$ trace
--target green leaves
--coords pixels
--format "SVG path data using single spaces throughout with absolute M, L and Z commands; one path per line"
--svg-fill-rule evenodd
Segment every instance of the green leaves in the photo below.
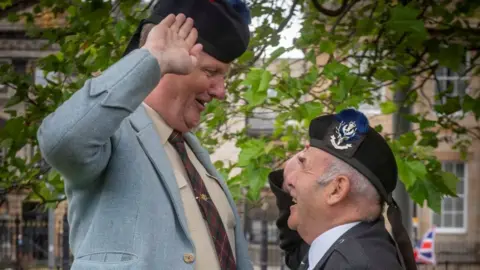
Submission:
M 410 23 L 417 21 L 417 19 L 416 19 L 420 12 L 418 10 L 408 6 L 398 5 L 396 5 L 391 11 L 391 16 L 389 22 L 390 24 L 394 24 L 396 26 L 402 26 L 407 25 Z
M 332 61 L 325 66 L 323 72 L 325 76 L 329 79 L 333 79 L 338 76 L 339 77 L 344 77 L 347 73 L 349 70 L 350 69 L 346 66 L 336 61 Z
M 327 40 L 323 40 L 325 41 L 321 41 L 319 47 L 320 51 L 326 53 L 330 54 L 334 53 L 334 52 L 336 48 L 335 43 L 332 43 L 334 42 Z
M 412 147 L 416 141 L 416 136 L 414 132 L 408 132 L 406 133 L 401 135 L 399 138 L 398 142 L 399 142 L 401 146 L 406 147 Z
M 388 101 L 380 103 L 380 106 L 382 114 L 391 114 L 397 111 L 398 109 L 397 105 L 393 102 L 391 101 Z
M 444 97 L 445 102 L 443 104 L 439 105 L 435 105 L 434 107 L 437 112 L 448 115 L 455 113 L 461 110 L 462 109 L 460 103 L 460 97 L 456 96 L 457 97 L 450 97 L 446 96 L 448 97 Z
M 265 142 L 262 140 L 254 139 L 250 139 L 252 140 L 249 140 L 240 147 L 242 147 L 241 151 L 239 155 L 238 166 L 243 167 L 247 167 L 250 163 L 254 163 L 255 161 L 265 150 L 264 151 L 265 146 Z
M 251 163 L 245 170 L 245 177 L 243 182 L 248 184 L 249 190 L 248 188 L 247 198 L 252 201 L 254 201 L 258 199 L 261 191 L 263 187 L 265 187 L 268 178 L 268 174 L 271 172 L 271 168 L 259 167 L 255 166 Z
M 305 111 L 305 116 L 302 118 L 306 120 L 305 121 L 307 125 L 311 122 L 310 121 L 319 116 L 320 116 L 324 108 L 323 104 L 322 104 L 318 102 L 307 102 L 301 105 L 301 107 L 303 107 Z
M 236 149 L 229 159 L 215 164 L 225 178 L 235 198 L 242 198 L 246 192 L 248 199 L 257 200 L 266 183 L 268 172 L 280 167 L 284 161 L 302 148 L 308 136 L 308 126 L 311 120 L 320 115 L 366 104 L 379 105 L 381 124 L 374 128 L 386 134 L 391 133 L 391 115 L 400 108 L 387 92 L 387 101 L 380 93 L 380 85 L 394 92 L 399 89 L 408 91 L 407 104 L 415 104 L 415 113 L 401 113 L 414 124 L 415 132 L 409 132 L 390 142 L 395 154 L 400 177 L 415 202 L 422 204 L 426 201 L 431 208 L 438 212 L 442 196 L 454 196 L 457 179 L 450 173 L 443 172 L 433 150 L 447 134 L 454 134 L 443 141 L 454 141 L 453 149 L 465 154 L 471 144 L 469 117 L 480 120 L 480 98 L 472 95 L 456 96 L 450 90 L 433 100 L 427 100 L 421 93 L 433 93 L 434 89 L 424 79 L 434 81 L 428 74 L 437 64 L 461 72 L 464 67 L 464 48 L 477 45 L 476 39 L 465 36 L 453 19 L 465 20 L 466 4 L 458 5 L 449 10 L 433 1 L 404 5 L 379 2 L 362 5 L 349 11 L 340 21 L 314 12 L 294 14 L 302 19 L 302 27 L 293 49 L 305 51 L 304 59 L 287 59 L 286 53 L 292 49 L 279 46 L 280 40 L 287 38 L 281 27 L 290 23 L 290 17 L 282 17 L 292 7 L 276 1 L 268 0 L 251 5 L 251 14 L 259 23 L 253 28 L 249 48 L 232 66 L 227 82 L 227 101 L 211 101 L 202 116 L 202 125 L 196 132 L 203 145 L 212 153 L 223 148 L 219 145 L 235 145 Z M 33 197 L 47 200 L 60 198 L 63 194 L 63 183 L 60 176 L 54 172 L 48 175 L 37 167 L 40 158 L 35 133 L 44 116 L 53 111 L 76 91 L 96 72 L 104 70 L 120 59 L 124 49 L 140 20 L 147 15 L 144 1 L 136 0 L 114 1 L 42 0 L 31 11 L 10 13 L 9 21 L 27 20 L 29 37 L 45 40 L 59 48 L 58 52 L 39 59 L 34 65 L 51 75 L 44 86 L 34 84 L 33 76 L 15 74 L 9 65 L 0 68 L 0 84 L 11 86 L 9 120 L 0 134 L 0 145 L 6 148 L 8 153 L 0 170 L 1 187 L 28 187 Z M 36 14 L 50 10 L 66 20 L 66 24 L 54 29 L 39 29 L 32 22 Z M 251 137 L 249 127 L 245 127 L 245 116 L 252 117 L 254 111 L 269 111 L 269 119 L 256 119 L 257 126 L 266 136 Z M 442 18 L 441 32 L 448 33 L 448 39 L 426 34 L 426 18 Z M 33 158 L 15 155 L 28 145 L 33 147 Z M 0 0 L 0 8 L 11 7 L 12 0 Z M 27 109 L 21 113 L 13 111 L 19 103 Z M 477 61 L 471 63 L 473 72 L 480 70 Z M 278 48 L 269 55 L 264 54 L 271 48 Z M 275 89 L 275 95 L 269 95 L 269 89 Z M 470 9 L 479 4 L 469 4 Z M 113 6 L 120 8 L 113 13 Z M 432 117 L 431 111 L 439 112 Z M 120 13 L 114 18 L 109 15 Z M 423 84 L 423 88 L 413 88 Z
M 441 181 L 438 181 L 437 187 L 438 186 L 440 190 L 440 191 L 447 195 L 457 197 L 456 192 L 457 194 L 456 188 L 457 190 L 457 184 L 459 181 L 458 177 L 453 174 L 454 173 L 448 172 L 441 172 L 441 178 L 440 176 Z
M 459 179 L 451 173 L 442 171 L 440 163 L 434 155 L 434 148 L 429 146 L 427 147 L 415 145 L 415 136 L 412 131 L 401 136 L 398 141 L 393 141 L 391 145 L 395 153 L 399 177 L 404 184 L 411 197 L 417 204 L 422 205 L 426 200 L 428 206 L 436 212 L 440 212 L 441 201 L 444 196 L 456 196 L 456 187 Z
M 424 179 L 426 176 L 427 172 L 426 167 L 423 162 L 419 161 L 407 161 L 406 164 L 408 168 L 411 173 L 411 175 L 413 175 L 418 179 Z
M 378 80 L 383 82 L 393 80 L 397 77 L 396 76 L 391 70 L 381 68 L 377 68 L 374 74 L 374 78 Z
M 10 6 L 12 5 L 12 0 L 1 0 L 0 3 L 0 9 L 5 9 Z
M 268 165 L 272 162 L 272 156 L 276 155 L 274 146 L 272 143 L 266 144 L 265 140 L 257 139 L 250 139 L 237 145 L 241 148 L 238 162 L 235 166 L 241 167 L 240 181 L 244 187 L 248 187 L 247 198 L 251 200 L 255 200 L 259 198 L 260 191 L 264 188 L 267 181 L 268 175 L 271 171 L 271 166 Z
M 264 69 L 252 68 L 250 72 L 247 74 L 247 78 L 244 80 L 242 84 L 248 86 L 249 88 L 244 94 L 244 99 L 248 102 L 248 106 L 253 107 L 257 106 L 261 104 L 266 100 L 267 96 L 267 91 L 269 87 L 271 79 L 272 79 L 272 75 L 269 71 Z
M 475 99 L 470 96 L 468 94 L 463 97 L 463 101 L 462 108 L 465 113 L 467 113 L 471 111 L 474 115 L 476 120 L 478 121 L 480 118 L 480 97 L 475 98 Z
M 359 35 L 363 35 L 371 33 L 375 28 L 375 23 L 372 19 L 368 18 L 360 18 L 357 23 L 356 28 L 359 34 Z
M 406 161 L 399 159 L 397 159 L 397 163 L 399 176 L 400 180 L 405 184 L 406 188 L 409 188 L 413 186 L 417 181 L 417 180 L 422 181 L 426 178 L 425 177 L 427 173 L 425 165 L 422 162 L 414 160 L 415 161 Z
M 459 71 L 460 66 L 464 63 L 465 59 L 465 49 L 462 45 L 456 44 L 450 44 L 447 46 L 439 46 L 438 53 L 434 53 L 432 56 L 439 60 L 439 65 L 445 67 L 449 68 L 455 72 Z
M 393 30 L 399 33 L 410 33 L 426 38 L 427 33 L 424 26 L 424 21 L 417 19 L 417 18 L 420 13 L 420 11 L 410 6 L 396 5 L 391 11 L 391 16 L 389 20 L 386 25 L 388 29 Z

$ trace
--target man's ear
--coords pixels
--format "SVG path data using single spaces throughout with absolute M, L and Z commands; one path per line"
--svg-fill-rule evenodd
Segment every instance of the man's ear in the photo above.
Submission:
M 328 184 L 327 188 L 326 201 L 328 205 L 333 205 L 338 203 L 345 199 L 350 191 L 351 186 L 349 178 L 343 175 L 339 175 L 333 180 Z

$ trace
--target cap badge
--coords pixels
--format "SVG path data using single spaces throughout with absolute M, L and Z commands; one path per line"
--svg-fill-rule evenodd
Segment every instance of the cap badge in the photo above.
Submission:
M 355 121 L 351 121 L 347 123 L 343 121 L 341 121 L 339 125 L 335 128 L 335 134 L 330 136 L 330 141 L 334 148 L 341 150 L 344 150 L 352 147 L 352 144 L 346 142 L 355 137 L 357 132 L 357 127 Z

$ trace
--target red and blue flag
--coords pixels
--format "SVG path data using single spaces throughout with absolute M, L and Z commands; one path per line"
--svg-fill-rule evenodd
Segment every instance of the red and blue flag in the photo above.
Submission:
M 423 238 L 419 241 L 414 249 L 414 253 L 416 262 L 422 264 L 428 264 L 435 265 L 436 263 L 434 244 L 435 240 L 435 227 L 433 227 L 424 234 Z

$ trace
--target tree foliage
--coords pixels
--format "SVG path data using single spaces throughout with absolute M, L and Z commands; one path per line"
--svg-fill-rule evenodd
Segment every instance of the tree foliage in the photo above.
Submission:
M 447 143 L 465 155 L 472 140 L 480 138 L 480 130 L 475 126 L 467 126 L 465 119 L 478 121 L 480 114 L 478 90 L 471 84 L 467 93 L 456 93 L 451 83 L 443 92 L 428 92 L 426 84 L 439 85 L 439 67 L 446 67 L 466 78 L 473 77 L 479 74 L 478 58 L 480 54 L 471 53 L 466 66 L 464 52 L 477 50 L 480 45 L 479 24 L 468 20 L 479 13 L 479 4 L 474 1 L 461 1 L 456 5 L 446 1 L 411 1 L 406 5 L 397 1 L 319 1 L 295 0 L 289 1 L 253 0 L 249 2 L 256 26 L 252 28 L 252 38 L 249 50 L 234 63 L 228 77 L 228 100 L 211 102 L 203 116 L 204 122 L 196 132 L 206 148 L 213 152 L 226 142 L 233 142 L 240 150 L 237 160 L 215 162 L 235 196 L 239 199 L 245 191 L 248 198 L 255 200 L 266 183 L 268 172 L 279 167 L 294 152 L 303 148 L 310 120 L 323 113 L 369 104 L 379 106 L 383 115 L 389 116 L 398 113 L 413 123 L 413 130 L 400 136 L 384 133 L 396 155 L 400 178 L 414 201 L 422 205 L 425 200 L 434 211 L 439 211 L 442 195 L 455 196 L 457 177 L 443 170 L 433 151 L 442 143 Z M 92 74 L 105 69 L 119 59 L 128 40 L 141 17 L 146 15 L 148 4 L 137 0 L 118 1 L 78 0 L 41 0 L 31 11 L 13 12 L 8 17 L 12 22 L 25 21 L 30 37 L 45 39 L 58 47 L 58 52 L 38 60 L 38 66 L 50 76 L 46 85 L 35 84 L 33 77 L 15 73 L 10 66 L 2 66 L 1 83 L 9 85 L 14 92 L 8 105 L 25 104 L 25 114 L 9 111 L 11 117 L 0 134 L 1 145 L 9 150 L 0 170 L 1 185 L 7 192 L 17 189 L 28 190 L 33 197 L 50 203 L 63 198 L 63 183 L 59 174 L 40 164 L 41 157 L 36 147 L 32 158 L 17 157 L 16 153 L 27 145 L 36 146 L 36 132 L 42 119 L 83 85 Z M 263 136 L 249 136 L 249 127 L 240 124 L 260 111 L 275 115 L 272 132 Z M 279 47 L 280 37 L 294 15 L 303 19 L 300 35 L 292 48 Z M 301 49 L 305 54 L 304 59 L 297 59 L 305 69 L 293 70 L 294 62 L 281 60 L 283 54 L 292 49 Z M 53 14 L 56 23 L 45 26 L 38 23 L 39 14 Z M 393 93 L 404 93 L 406 98 L 400 101 L 393 100 Z M 9 8 L 11 1 L 1 0 L 1 6 Z M 415 108 L 411 113 L 402 109 L 410 105 Z M 267 55 L 266 50 L 276 48 L 273 53 Z M 271 64 L 275 64 L 276 72 L 271 71 Z M 381 132 L 384 128 L 380 125 L 375 128 Z

